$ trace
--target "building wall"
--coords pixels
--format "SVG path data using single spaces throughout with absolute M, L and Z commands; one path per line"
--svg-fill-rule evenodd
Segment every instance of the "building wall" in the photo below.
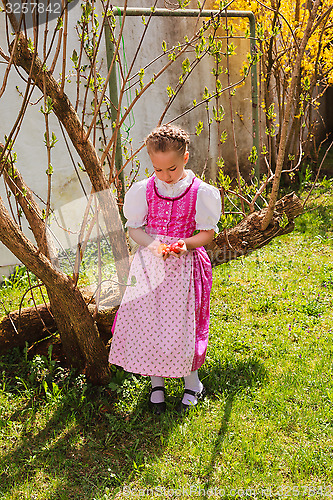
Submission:
M 221 154 L 225 160 L 226 172 L 232 173 L 235 163 L 234 145 L 232 140 L 228 99 L 224 95 L 221 100 L 226 112 L 224 121 L 221 125 L 221 130 L 227 129 L 228 139 L 224 145 L 218 147 L 217 127 L 215 122 L 210 125 L 210 146 L 208 139 L 208 129 L 205 105 L 198 107 L 192 112 L 175 121 L 190 132 L 192 142 L 190 151 L 191 159 L 188 166 L 198 174 L 205 172 L 206 178 L 215 180 L 217 171 L 216 160 Z M 55 211 L 56 226 L 75 227 L 79 225 L 85 204 L 84 194 L 70 158 L 56 116 L 50 114 L 50 131 L 55 133 L 58 139 L 56 146 L 52 151 L 52 164 L 54 168 L 52 179 L 52 206 Z M 35 88 L 31 101 L 36 104 L 29 106 L 15 145 L 15 150 L 18 156 L 17 165 L 27 183 L 39 197 L 45 200 L 47 191 L 47 157 L 44 142 L 44 116 L 40 111 L 41 103 L 39 90 Z M 123 139 L 127 137 L 127 128 L 132 139 L 133 148 L 139 147 L 147 134 L 156 126 L 168 99 L 166 89 L 168 85 L 175 88 L 181 69 L 181 60 L 173 68 L 159 79 L 136 105 L 123 131 Z M 191 35 L 198 27 L 196 19 L 164 18 L 153 18 L 146 37 L 133 71 L 137 71 L 161 53 L 162 40 L 166 40 L 168 48 L 183 42 L 185 34 Z M 251 94 L 250 79 L 247 83 L 238 89 L 233 100 L 236 138 L 241 169 L 246 173 L 250 167 L 247 158 L 252 145 Z M 212 93 L 214 88 L 214 78 L 211 74 L 213 59 L 205 56 L 191 76 L 165 117 L 164 123 L 172 120 L 190 108 L 194 99 L 200 102 L 205 85 Z M 4 142 L 4 134 L 8 135 L 20 109 L 22 99 L 15 87 L 22 91 L 26 86 L 14 68 L 10 74 L 5 94 L 0 100 L 0 141 Z M 67 80 L 65 90 L 72 102 L 75 102 L 76 88 L 72 62 L 69 58 L 74 48 L 78 51 L 79 45 L 75 28 L 76 21 L 80 15 L 80 5 L 71 10 L 69 14 Z M 141 18 L 128 17 L 125 22 L 124 33 L 124 45 L 121 50 L 129 66 L 136 50 L 138 39 L 144 27 Z M 240 80 L 239 71 L 249 49 L 249 41 L 236 40 L 237 56 L 232 57 L 231 81 Z M 7 273 L 18 260 L 0 243 L 0 276 Z M 152 171 L 146 152 L 142 151 L 138 156 L 141 166 L 137 180 L 145 177 L 145 169 Z M 153 73 L 157 73 L 168 58 L 165 57 L 147 69 L 144 81 L 149 81 Z M 107 70 L 105 44 L 103 39 L 99 58 L 100 72 L 106 76 Z M 4 16 L 0 16 L 0 46 L 6 51 L 7 47 Z M 204 121 L 204 132 L 198 137 L 194 134 L 198 121 Z M 88 178 L 82 171 L 78 172 L 88 194 L 90 190 Z M 143 0 L 131 0 L 128 7 L 147 6 L 147 2 Z M 71 152 L 77 167 L 79 157 L 71 146 Z M 2 81 L 6 64 L 0 64 L 0 81 Z M 5 198 L 4 184 L 0 182 L 0 195 Z M 60 76 L 61 67 L 59 61 L 55 73 L 56 78 Z M 61 213 L 73 214 L 67 220 L 60 217 Z M 30 229 L 25 227 L 28 236 L 32 238 Z M 157 7 L 164 7 L 164 2 L 160 0 Z M 73 200 L 78 200 L 77 207 L 73 208 Z M 41 53 L 42 36 L 40 38 L 39 52 Z M 80 114 L 82 107 L 82 99 L 78 109 Z M 132 166 L 128 166 L 126 176 L 130 171 Z M 193 2 L 192 8 L 196 8 L 196 2 Z M 130 97 L 135 95 L 133 90 Z M 59 234 L 63 232 L 59 227 Z
M 216 163 L 217 157 L 223 156 L 226 166 L 226 171 L 230 174 L 234 173 L 235 161 L 235 155 L 230 120 L 229 101 L 226 93 L 219 99 L 219 104 L 223 104 L 225 111 L 225 118 L 221 125 L 221 131 L 228 130 L 228 140 L 219 148 L 218 144 L 217 125 L 213 122 L 210 128 L 210 148 L 208 144 L 209 135 L 205 105 L 199 107 L 177 120 L 178 124 L 190 132 L 192 139 L 190 167 L 197 173 L 201 174 L 207 161 L 206 177 L 215 180 L 217 168 Z M 192 18 L 168 18 L 156 17 L 151 21 L 146 42 L 134 68 L 138 70 L 161 53 L 161 44 L 164 39 L 168 48 L 183 42 L 185 33 L 189 36 L 195 32 L 198 28 L 197 20 Z M 134 144 L 139 145 L 144 137 L 158 122 L 167 101 L 166 89 L 168 85 L 175 88 L 181 71 L 181 62 L 172 66 L 172 70 L 158 80 L 147 94 L 135 107 L 135 121 L 139 124 L 139 128 L 133 127 Z M 249 163 L 247 159 L 252 146 L 252 109 L 250 80 L 249 77 L 244 86 L 237 89 L 233 102 L 233 107 L 235 130 L 238 153 L 241 168 L 245 175 L 249 170 Z M 206 85 L 210 92 L 214 92 L 215 80 L 211 72 L 214 65 L 213 57 L 205 56 L 182 89 L 164 119 L 165 123 L 172 120 L 190 108 L 194 99 L 201 101 L 204 88 Z M 144 29 L 140 18 L 128 17 L 125 22 L 125 39 L 128 43 L 126 50 L 126 57 L 129 62 L 134 54 L 139 33 Z M 236 46 L 236 55 L 231 58 L 230 79 L 232 83 L 240 80 L 240 70 L 250 48 L 249 40 L 238 40 L 234 42 Z M 147 74 L 146 81 L 167 61 L 166 57 L 153 66 Z M 204 131 L 199 137 L 195 136 L 196 125 L 199 121 L 204 121 Z M 143 0 L 138 0 L 134 2 L 129 2 L 129 6 L 143 7 L 148 4 Z M 221 79 L 223 86 L 227 84 L 227 77 L 222 75 Z M 164 7 L 164 1 L 160 0 L 157 7 Z M 188 7 L 196 8 L 196 2 Z M 146 157 L 144 153 L 141 157 L 146 161 Z

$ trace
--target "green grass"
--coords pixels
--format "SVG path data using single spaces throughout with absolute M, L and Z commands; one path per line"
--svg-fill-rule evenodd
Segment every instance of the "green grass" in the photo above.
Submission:
M 269 245 L 245 258 L 214 269 L 211 299 L 210 341 L 206 361 L 199 372 L 209 394 L 197 411 L 182 420 L 171 411 L 183 392 L 181 380 L 167 380 L 168 411 L 163 418 L 152 417 L 147 408 L 149 384 L 146 378 L 117 372 L 109 388 L 95 388 L 86 383 L 85 379 L 63 369 L 49 357 L 39 357 L 29 360 L 24 353 L 14 352 L 0 359 L 0 422 L 1 444 L 0 499 L 75 499 L 94 500 L 148 498 L 271 498 L 327 498 L 332 489 L 333 465 L 333 381 L 332 377 L 333 361 L 333 197 L 332 182 L 316 192 L 316 198 L 298 220 L 294 233 L 276 239 Z
M 32 307 L 34 303 L 38 304 L 43 302 L 43 295 L 47 301 L 47 296 L 45 291 L 45 287 L 36 287 L 38 282 L 35 276 L 26 270 L 25 266 L 16 266 L 14 271 L 8 278 L 3 275 L 0 284 L 0 318 L 10 312 L 17 310 L 21 307 Z M 32 293 L 28 290 L 32 288 Z

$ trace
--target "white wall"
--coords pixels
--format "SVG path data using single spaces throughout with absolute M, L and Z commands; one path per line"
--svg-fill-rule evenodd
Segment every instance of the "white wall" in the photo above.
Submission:
M 47 156 L 44 142 L 45 124 L 44 116 L 40 111 L 43 101 L 38 101 L 41 96 L 39 89 L 35 89 L 30 100 L 34 105 L 28 107 L 27 111 L 18 136 L 15 142 L 14 150 L 17 154 L 17 166 L 26 182 L 36 194 L 45 200 L 47 195 L 47 176 L 45 172 L 47 168 Z M 55 171 L 52 177 L 52 206 L 55 210 L 62 205 L 82 195 L 82 191 L 66 148 L 58 122 L 55 116 L 52 112 L 49 116 L 50 132 L 54 132 L 58 139 L 56 146 L 52 150 L 52 157 L 51 162 Z M 22 98 L 16 88 L 23 92 L 26 85 L 17 72 L 12 67 L 9 77 L 5 93 L 0 100 L 0 142 L 5 143 L 4 136 L 9 134 L 21 107 Z M 72 71 L 70 57 L 74 48 L 79 46 L 74 28 L 77 17 L 81 14 L 79 5 L 69 12 L 68 48 L 69 52 L 68 59 L 67 75 Z M 9 273 L 18 261 L 0 242 L 0 277 Z M 7 46 L 4 14 L 0 13 L 0 47 L 8 54 Z M 74 100 L 76 93 L 73 78 L 71 83 L 66 83 L 65 92 Z M 89 193 L 90 190 L 87 176 L 80 171 L 80 177 Z M 6 66 L 5 64 L 0 64 L 0 82 L 2 82 Z M 2 180 L 0 186 L 0 194 L 2 198 L 7 198 Z M 80 159 L 72 147 L 71 150 L 76 164 Z M 55 78 L 59 77 L 61 69 L 58 62 L 55 73 Z M 25 226 L 27 236 L 33 239 L 31 231 Z M 56 22 L 50 22 L 50 34 Z M 42 53 L 42 39 L 40 39 L 39 52 Z M 40 30 L 40 38 L 43 34 L 43 25 Z M 33 37 L 31 30 L 29 30 L 29 36 Z M 27 77 L 22 69 L 20 73 Z M 14 38 L 10 35 L 10 41 Z M 48 59 L 48 65 L 52 64 Z

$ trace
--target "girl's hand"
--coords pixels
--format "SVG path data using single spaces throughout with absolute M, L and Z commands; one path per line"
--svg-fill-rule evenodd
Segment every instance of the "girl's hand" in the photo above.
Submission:
M 159 258 L 162 258 L 163 256 L 162 252 L 160 250 L 161 242 L 158 240 L 153 240 L 147 247 L 152 253 L 155 256 Z
M 169 246 L 170 250 L 169 256 L 170 255 L 172 255 L 178 258 L 179 258 L 187 252 L 187 249 L 185 241 L 181 239 Z
M 179 258 L 185 253 L 187 252 L 186 244 L 184 240 L 179 240 L 171 245 L 167 245 L 164 243 L 162 243 L 158 240 L 154 240 L 154 241 L 147 246 L 147 247 L 156 257 L 161 258 L 165 260 L 171 255 L 175 256 Z
M 170 248 L 167 244 L 163 243 L 161 243 L 158 248 L 158 252 L 162 254 L 163 260 L 166 260 L 168 258 L 170 250 Z
M 159 258 L 163 258 L 163 260 L 167 260 L 166 259 L 169 255 L 168 246 L 162 243 L 158 240 L 154 240 L 154 241 L 150 243 L 147 247 L 153 254 L 155 256 Z

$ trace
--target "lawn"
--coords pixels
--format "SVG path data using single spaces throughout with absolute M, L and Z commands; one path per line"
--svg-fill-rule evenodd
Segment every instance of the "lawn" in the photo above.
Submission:
M 199 372 L 209 394 L 198 409 L 182 419 L 172 411 L 183 390 L 182 380 L 167 380 L 168 412 L 161 418 L 151 416 L 147 406 L 149 384 L 147 378 L 116 372 L 109 387 L 97 388 L 87 384 L 84 378 L 68 372 L 49 356 L 28 359 L 26 353 L 14 352 L 0 359 L 0 428 L 1 438 L 0 499 L 97 500 L 143 498 L 217 498 L 228 499 L 251 498 L 327 498 L 333 496 L 333 381 L 332 377 L 333 359 L 333 183 L 326 181 L 313 195 L 305 213 L 298 219 L 293 233 L 276 239 L 264 248 L 244 258 L 214 269 L 211 299 L 210 341 L 206 361 Z

